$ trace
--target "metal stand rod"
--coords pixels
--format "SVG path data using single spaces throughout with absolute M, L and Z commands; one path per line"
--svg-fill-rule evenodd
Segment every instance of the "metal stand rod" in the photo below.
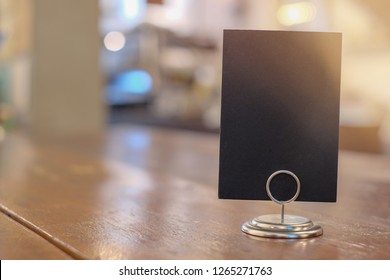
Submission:
M 292 202 L 297 198 L 300 192 L 300 182 L 297 176 L 289 170 L 280 170 L 273 173 L 268 179 L 266 185 L 266 191 L 270 199 L 276 203 L 281 205 L 281 215 L 278 214 L 264 215 L 257 217 L 250 221 L 244 223 L 241 229 L 244 233 L 260 237 L 272 238 L 295 239 L 314 237 L 319 236 L 323 234 L 323 230 L 321 226 L 313 224 L 312 221 L 304 217 L 292 215 L 284 214 L 285 208 L 285 204 Z M 270 185 L 272 178 L 280 173 L 284 173 L 291 176 L 295 179 L 297 188 L 295 195 L 290 199 L 285 201 L 277 200 L 272 194 L 270 190 Z

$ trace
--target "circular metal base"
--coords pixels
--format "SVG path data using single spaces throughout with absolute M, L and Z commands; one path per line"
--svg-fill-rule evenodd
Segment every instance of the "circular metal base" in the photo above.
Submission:
M 272 214 L 270 215 L 263 215 L 256 218 L 243 224 L 242 229 L 244 233 L 256 236 L 270 238 L 296 239 L 303 238 L 308 238 L 315 237 L 319 236 L 323 234 L 323 230 L 321 226 L 313 224 L 312 221 L 304 217 L 292 215 L 285 215 L 282 223 L 280 214 Z

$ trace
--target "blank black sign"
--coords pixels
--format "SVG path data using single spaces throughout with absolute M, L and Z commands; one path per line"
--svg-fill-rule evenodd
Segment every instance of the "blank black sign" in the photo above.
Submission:
M 221 120 L 219 190 L 219 199 L 269 200 L 264 186 L 271 174 L 279 170 L 287 170 L 293 172 L 301 181 L 301 190 L 297 200 L 303 201 L 336 202 L 337 192 L 338 144 L 340 87 L 341 41 L 340 33 L 275 31 L 224 30 L 223 53 L 222 105 Z M 293 196 L 296 190 L 295 180 L 289 175 L 280 174 L 272 180 L 270 188 L 275 198 L 281 200 L 287 200 Z

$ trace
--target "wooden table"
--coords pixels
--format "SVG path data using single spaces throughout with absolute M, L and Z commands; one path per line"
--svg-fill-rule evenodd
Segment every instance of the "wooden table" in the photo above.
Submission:
M 390 158 L 347 152 L 340 152 L 338 203 L 318 203 L 296 202 L 286 208 L 286 212 L 309 217 L 324 227 L 324 235 L 314 239 L 292 240 L 258 239 L 244 234 L 240 230 L 242 223 L 258 215 L 279 212 L 279 207 L 268 201 L 234 201 L 217 199 L 218 154 L 219 140 L 217 135 L 196 133 L 137 126 L 111 126 L 102 137 L 52 140 L 29 137 L 22 133 L 9 134 L 0 144 L 0 259 L 60 259 L 77 258 L 100 259 L 390 259 Z

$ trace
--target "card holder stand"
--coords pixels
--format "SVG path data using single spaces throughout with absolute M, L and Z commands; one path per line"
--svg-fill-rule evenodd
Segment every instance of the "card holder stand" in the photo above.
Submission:
M 254 218 L 254 219 L 243 224 L 242 231 L 247 234 L 267 238 L 290 239 L 310 238 L 320 236 L 323 234 L 322 226 L 314 224 L 310 219 L 304 217 L 292 215 L 285 215 L 284 212 L 285 205 L 296 200 L 300 192 L 301 186 L 299 178 L 292 172 L 287 170 L 280 170 L 273 173 L 268 179 L 266 185 L 266 192 L 270 199 L 276 203 L 281 205 L 281 214 L 274 214 L 264 215 Z M 280 174 L 287 174 L 295 178 L 297 191 L 291 199 L 285 201 L 277 200 L 272 194 L 270 190 L 270 184 L 273 178 Z

